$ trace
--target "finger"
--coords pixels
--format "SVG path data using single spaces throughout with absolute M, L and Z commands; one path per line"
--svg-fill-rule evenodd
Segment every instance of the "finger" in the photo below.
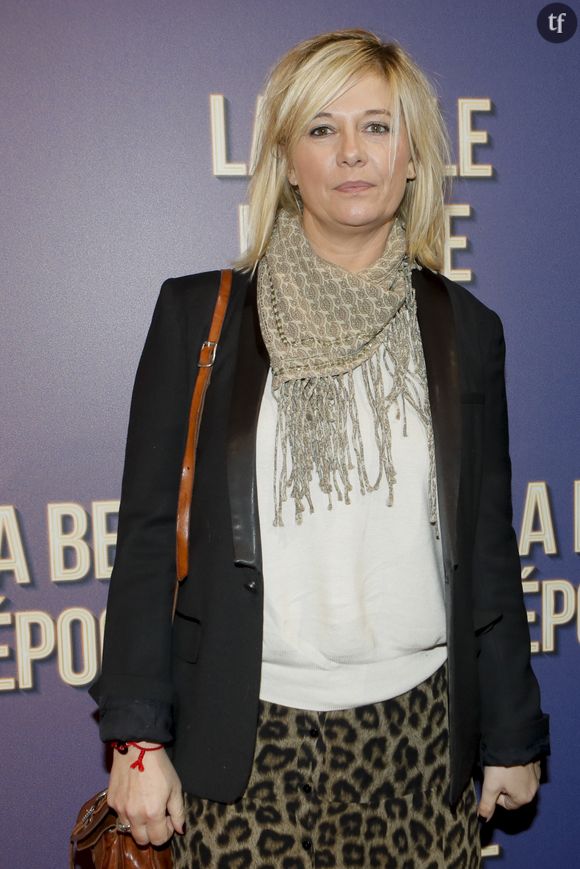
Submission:
M 145 845 L 149 844 L 149 838 L 146 825 L 142 823 L 132 824 L 131 829 L 131 834 L 135 840 L 139 845 Z
M 117 816 L 116 824 L 117 828 L 122 827 L 130 827 L 131 825 L 128 819 L 119 814 Z
M 493 816 L 495 809 L 495 805 L 491 806 L 488 804 L 480 802 L 478 808 L 478 816 L 487 822 L 489 822 Z
M 184 803 L 181 789 L 176 789 L 170 793 L 170 797 L 167 803 L 167 810 L 169 814 L 173 828 L 181 834 L 184 832 L 185 814 Z
M 515 801 L 506 793 L 503 793 L 498 796 L 497 804 L 503 808 L 509 811 L 513 810 L 519 807 L 520 804 Z
M 478 808 L 478 814 L 487 821 L 491 819 L 494 813 L 499 794 L 499 791 L 494 790 L 484 784 L 482 788 L 481 797 Z
M 166 816 L 165 816 L 151 820 L 149 820 L 147 826 L 147 831 L 150 842 L 154 845 L 161 846 L 170 838 L 172 831 L 168 827 Z

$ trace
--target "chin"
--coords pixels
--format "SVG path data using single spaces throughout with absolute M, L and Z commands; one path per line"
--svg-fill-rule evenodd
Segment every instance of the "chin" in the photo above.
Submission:
M 391 218 L 386 218 L 380 215 L 356 212 L 342 215 L 339 219 L 342 224 L 356 228 L 368 227 L 369 229 L 373 228 L 377 228 L 388 223 Z

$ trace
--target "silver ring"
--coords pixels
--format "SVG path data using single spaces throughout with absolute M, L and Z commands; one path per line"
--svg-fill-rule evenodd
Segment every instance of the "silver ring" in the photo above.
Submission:
M 117 820 L 116 827 L 117 831 L 121 833 L 126 833 L 130 832 L 131 828 L 131 824 L 129 823 L 122 823 L 118 821 Z

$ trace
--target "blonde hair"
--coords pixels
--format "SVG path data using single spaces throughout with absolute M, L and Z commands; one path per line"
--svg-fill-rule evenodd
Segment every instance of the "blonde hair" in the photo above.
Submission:
M 444 203 L 447 186 L 445 168 L 449 160 L 448 136 L 433 87 L 408 54 L 396 42 L 385 43 L 368 30 L 350 29 L 323 34 L 299 43 L 281 58 L 270 74 L 257 120 L 255 156 L 249 190 L 248 248 L 236 264 L 241 269 L 254 270 L 265 252 L 278 211 L 283 208 L 294 214 L 300 210 L 300 202 L 287 178 L 289 153 L 314 116 L 343 92 L 354 77 L 358 78 L 369 73 L 382 73 L 393 92 L 394 112 L 393 134 L 399 136 L 401 115 L 407 132 L 416 178 L 408 181 L 398 213 L 406 227 L 408 257 L 436 271 L 443 268 L 444 229 Z

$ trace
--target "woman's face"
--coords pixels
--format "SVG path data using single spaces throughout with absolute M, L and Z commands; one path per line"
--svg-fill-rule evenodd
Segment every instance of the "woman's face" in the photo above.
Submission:
M 340 96 L 330 103 L 314 118 L 289 155 L 288 181 L 298 186 L 303 205 L 304 228 L 338 238 L 367 231 L 375 234 L 380 227 L 389 228 L 405 192 L 406 180 L 416 176 L 411 158 L 407 133 L 402 122 L 393 165 L 392 151 L 397 144 L 391 130 L 393 107 L 389 85 L 381 74 L 370 73 L 360 78 Z

